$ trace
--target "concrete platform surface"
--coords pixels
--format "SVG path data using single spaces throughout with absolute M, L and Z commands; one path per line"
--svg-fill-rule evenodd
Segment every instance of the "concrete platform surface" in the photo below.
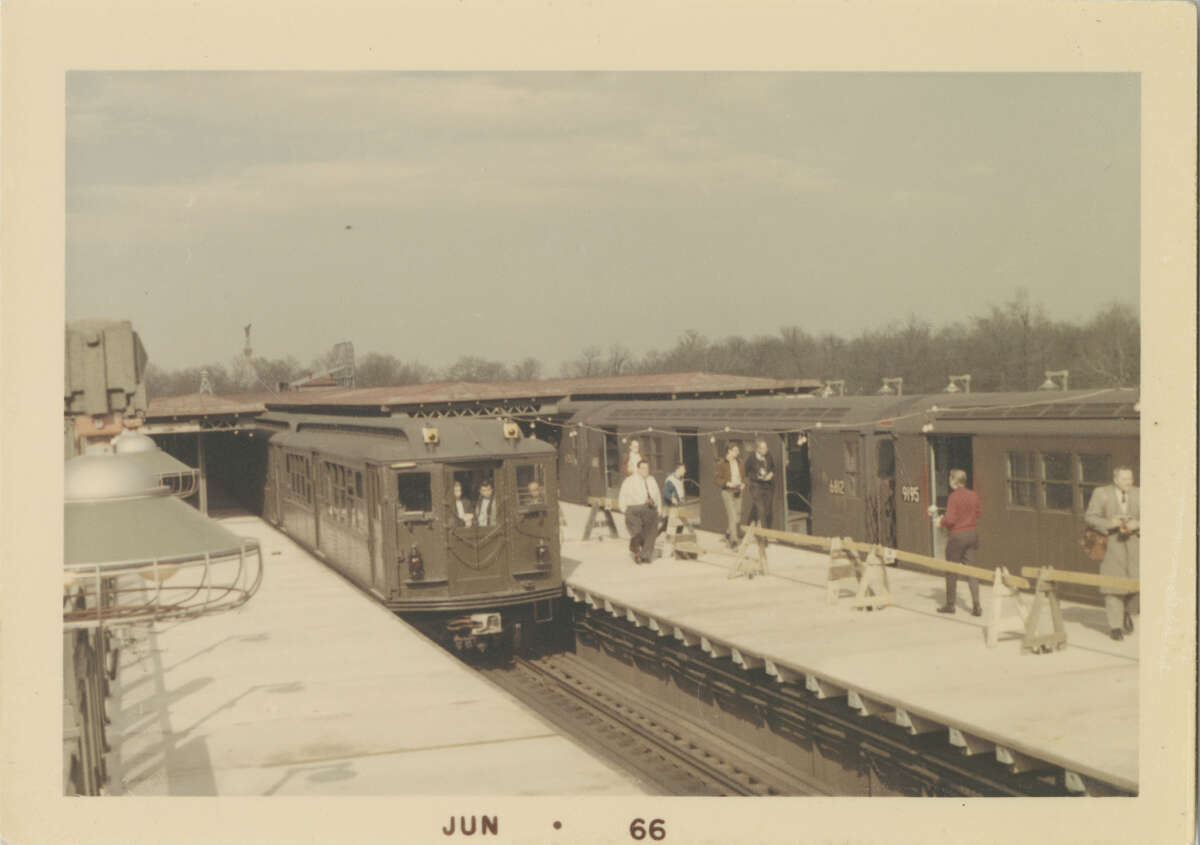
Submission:
M 110 793 L 142 795 L 456 795 L 641 794 L 640 786 L 563 737 L 499 689 L 468 669 L 262 520 L 246 515 L 221 520 L 231 531 L 261 540 L 266 570 L 262 588 L 246 605 L 234 611 L 153 628 L 132 629 L 122 651 L 122 667 L 110 701 Z
M 650 619 L 672 637 L 679 631 L 752 657 L 768 661 L 802 684 L 811 676 L 887 705 L 882 715 L 885 719 L 898 708 L 1122 790 L 1137 791 L 1139 694 L 1138 631 L 1120 643 L 1109 639 L 1103 608 L 1064 601 L 1063 614 L 1069 640 L 1066 649 L 1049 654 L 1022 653 L 1017 625 L 1010 625 L 995 648 L 985 646 L 985 617 L 971 617 L 966 582 L 959 579 L 959 611 L 951 617 L 935 612 L 945 598 L 943 576 L 888 567 L 893 606 L 871 612 L 851 608 L 853 580 L 843 581 L 839 603 L 826 604 L 827 555 L 772 543 L 768 551 L 769 574 L 752 579 L 727 577 L 736 560 L 728 556 L 706 555 L 697 560 L 674 560 L 661 539 L 654 563 L 635 566 L 623 538 L 581 539 L 588 508 L 563 504 L 567 524 L 563 529 L 564 576 L 573 597 L 650 626 Z M 701 531 L 700 544 L 720 548 L 718 535 Z M 990 585 L 981 587 L 985 612 L 991 601 Z M 1021 599 L 1027 608 L 1033 599 L 1026 593 Z

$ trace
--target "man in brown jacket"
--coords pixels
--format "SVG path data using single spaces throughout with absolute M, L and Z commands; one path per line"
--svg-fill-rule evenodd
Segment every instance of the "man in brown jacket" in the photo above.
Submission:
M 715 482 L 721 492 L 727 515 L 727 539 L 731 547 L 736 547 L 739 540 L 739 529 L 742 500 L 742 493 L 745 487 L 745 469 L 739 458 L 740 448 L 737 443 L 731 442 L 726 445 L 725 457 L 717 460 L 715 466 Z

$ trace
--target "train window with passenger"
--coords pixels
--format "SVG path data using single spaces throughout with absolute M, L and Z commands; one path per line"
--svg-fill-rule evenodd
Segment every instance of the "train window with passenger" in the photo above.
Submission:
M 525 510 L 545 508 L 546 504 L 544 472 L 544 467 L 540 464 L 526 464 L 516 466 L 516 480 L 518 496 L 518 505 Z
M 426 472 L 415 472 L 397 474 L 397 517 L 403 519 L 426 518 L 432 510 L 431 476 Z
M 1035 494 L 1037 485 L 1037 477 L 1033 452 L 1008 452 L 1007 457 L 1008 480 L 1007 480 L 1009 505 L 1017 507 L 1034 508 L 1036 504 Z
M 1111 459 L 1109 455 L 1079 455 L 1080 475 L 1079 473 L 1081 498 L 1079 505 L 1079 510 L 1084 511 L 1088 505 L 1095 490 L 1099 487 L 1108 484 L 1110 479 L 1110 467 Z
M 1069 512 L 1073 510 L 1074 492 L 1072 473 L 1072 462 L 1070 453 L 1042 453 L 1044 507 L 1048 510 Z

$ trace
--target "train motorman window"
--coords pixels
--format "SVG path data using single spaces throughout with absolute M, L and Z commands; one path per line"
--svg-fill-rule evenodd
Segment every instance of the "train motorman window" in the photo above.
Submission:
M 1008 491 L 1009 505 L 1032 508 L 1036 506 L 1036 500 L 1035 496 L 1037 481 L 1034 453 L 1030 452 L 1011 452 L 1007 454 L 1008 474 Z
M 1043 492 L 1045 509 L 1070 512 L 1073 508 L 1074 496 L 1072 481 L 1072 462 L 1070 453 L 1042 453 L 1042 460 L 1044 487 Z
M 397 514 L 401 517 L 423 516 L 432 511 L 432 500 L 430 474 L 423 472 L 418 473 L 402 473 L 397 475 Z
M 516 466 L 516 480 L 519 506 L 526 508 L 533 508 L 545 506 L 546 502 L 544 474 L 544 467 L 540 464 L 526 464 Z

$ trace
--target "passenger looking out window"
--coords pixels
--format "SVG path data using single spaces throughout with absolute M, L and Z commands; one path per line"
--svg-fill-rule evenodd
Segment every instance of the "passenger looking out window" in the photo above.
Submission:
M 480 485 L 478 502 L 475 507 L 475 524 L 480 527 L 489 527 L 495 525 L 498 515 L 498 506 L 495 499 L 492 480 L 484 480 Z

